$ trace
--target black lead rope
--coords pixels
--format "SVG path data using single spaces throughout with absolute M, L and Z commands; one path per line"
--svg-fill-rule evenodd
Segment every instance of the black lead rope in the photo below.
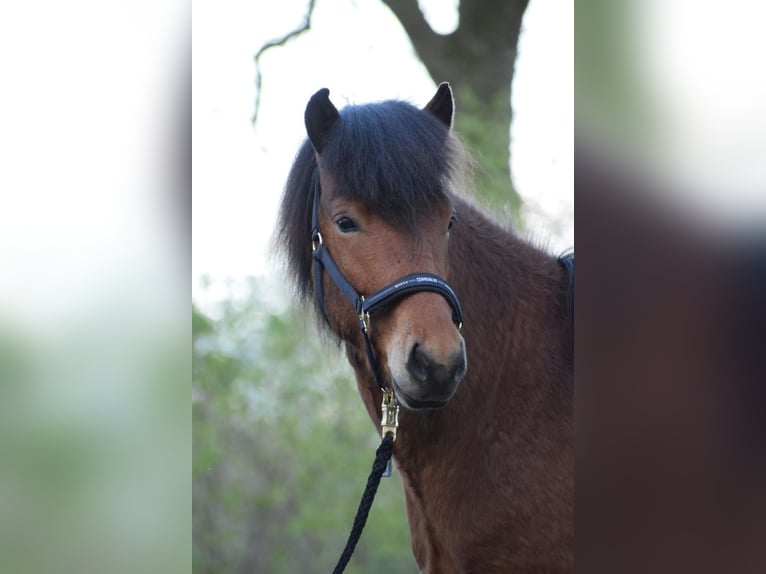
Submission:
M 393 433 L 388 432 L 384 437 L 376 452 L 375 459 L 363 494 L 345 547 L 332 573 L 339 574 L 344 571 L 351 557 L 360 538 L 380 483 L 381 478 L 391 457 L 394 438 Z

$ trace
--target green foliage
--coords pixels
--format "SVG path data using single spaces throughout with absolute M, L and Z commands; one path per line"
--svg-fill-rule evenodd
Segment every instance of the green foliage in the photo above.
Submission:
M 344 546 L 379 440 L 358 395 L 350 366 L 330 342 L 321 340 L 311 319 L 290 308 L 281 308 L 265 286 L 251 279 L 247 284 L 230 284 L 230 296 L 205 313 L 193 305 L 193 556 L 195 573 L 325 573 L 331 570 Z M 395 471 L 394 478 L 384 480 L 348 572 L 413 572 L 417 570 L 412 556 L 401 485 Z
M 478 165 L 475 175 L 474 193 L 479 201 L 499 215 L 505 215 L 513 219 L 516 224 L 521 224 L 519 217 L 522 202 L 512 183 L 509 166 L 508 134 L 510 121 L 509 104 L 506 100 L 507 93 L 500 95 L 488 104 L 480 100 L 470 87 L 462 86 L 455 89 L 455 97 L 459 107 L 455 117 L 455 130 L 472 156 L 476 159 Z
M 102 299 L 89 300 L 86 308 L 75 305 L 71 315 L 46 324 L 0 319 L 0 572 L 18 574 L 42 572 L 109 572 L 113 574 L 144 572 L 188 572 L 191 560 L 188 551 L 188 503 L 191 493 L 188 465 L 190 423 L 188 414 L 189 376 L 188 359 L 179 352 L 188 345 L 178 341 L 178 331 L 189 332 L 185 321 L 175 325 L 153 312 L 163 297 L 133 305 L 110 293 Z
M 607 0 L 587 0 L 580 3 L 575 13 L 575 27 L 578 31 L 575 42 L 575 113 L 579 123 L 607 134 L 616 134 L 620 139 L 629 138 L 630 142 L 650 138 L 656 127 L 656 110 L 640 74 L 635 73 L 645 65 L 636 60 L 635 47 L 638 41 L 635 37 L 638 30 L 636 26 L 638 3 L 611 2 Z

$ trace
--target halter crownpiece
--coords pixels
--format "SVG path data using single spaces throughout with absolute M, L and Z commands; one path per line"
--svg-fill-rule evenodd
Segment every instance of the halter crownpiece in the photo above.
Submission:
M 337 266 L 323 242 L 319 226 L 319 199 L 321 191 L 317 173 L 314 173 L 312 196 L 312 222 L 311 237 L 314 265 L 314 280 L 317 302 L 324 319 L 328 320 L 324 304 L 323 273 L 325 269 L 332 280 L 353 306 L 359 318 L 360 328 L 364 336 L 367 355 L 371 371 L 379 387 L 385 392 L 391 392 L 380 373 L 379 366 L 375 358 L 369 334 L 369 324 L 370 314 L 382 307 L 414 293 L 424 291 L 437 293 L 443 296 L 452 307 L 452 320 L 459 330 L 462 326 L 463 320 L 462 310 L 457 296 L 452 288 L 442 277 L 429 273 L 416 273 L 405 276 L 385 286 L 368 297 L 361 295 L 345 277 Z

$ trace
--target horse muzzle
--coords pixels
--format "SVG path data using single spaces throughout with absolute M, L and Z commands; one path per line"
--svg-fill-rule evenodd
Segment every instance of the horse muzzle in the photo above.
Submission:
M 403 352 L 395 352 L 389 355 L 389 369 L 392 375 L 394 392 L 402 405 L 412 410 L 441 408 L 445 406 L 455 393 L 467 370 L 467 359 L 463 337 L 457 334 L 457 345 L 452 345 L 445 349 L 435 348 L 426 341 L 409 338 Z

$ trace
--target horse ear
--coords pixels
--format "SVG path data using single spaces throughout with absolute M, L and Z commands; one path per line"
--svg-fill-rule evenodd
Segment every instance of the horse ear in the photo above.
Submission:
M 338 119 L 339 115 L 338 111 L 329 99 L 329 89 L 323 87 L 311 97 L 307 105 L 305 112 L 304 119 L 307 131 L 308 137 L 317 153 L 321 153 L 326 143 L 328 133 Z
M 439 85 L 436 93 L 424 109 L 432 114 L 450 129 L 452 126 L 454 111 L 454 101 L 452 91 L 449 83 L 444 82 Z

